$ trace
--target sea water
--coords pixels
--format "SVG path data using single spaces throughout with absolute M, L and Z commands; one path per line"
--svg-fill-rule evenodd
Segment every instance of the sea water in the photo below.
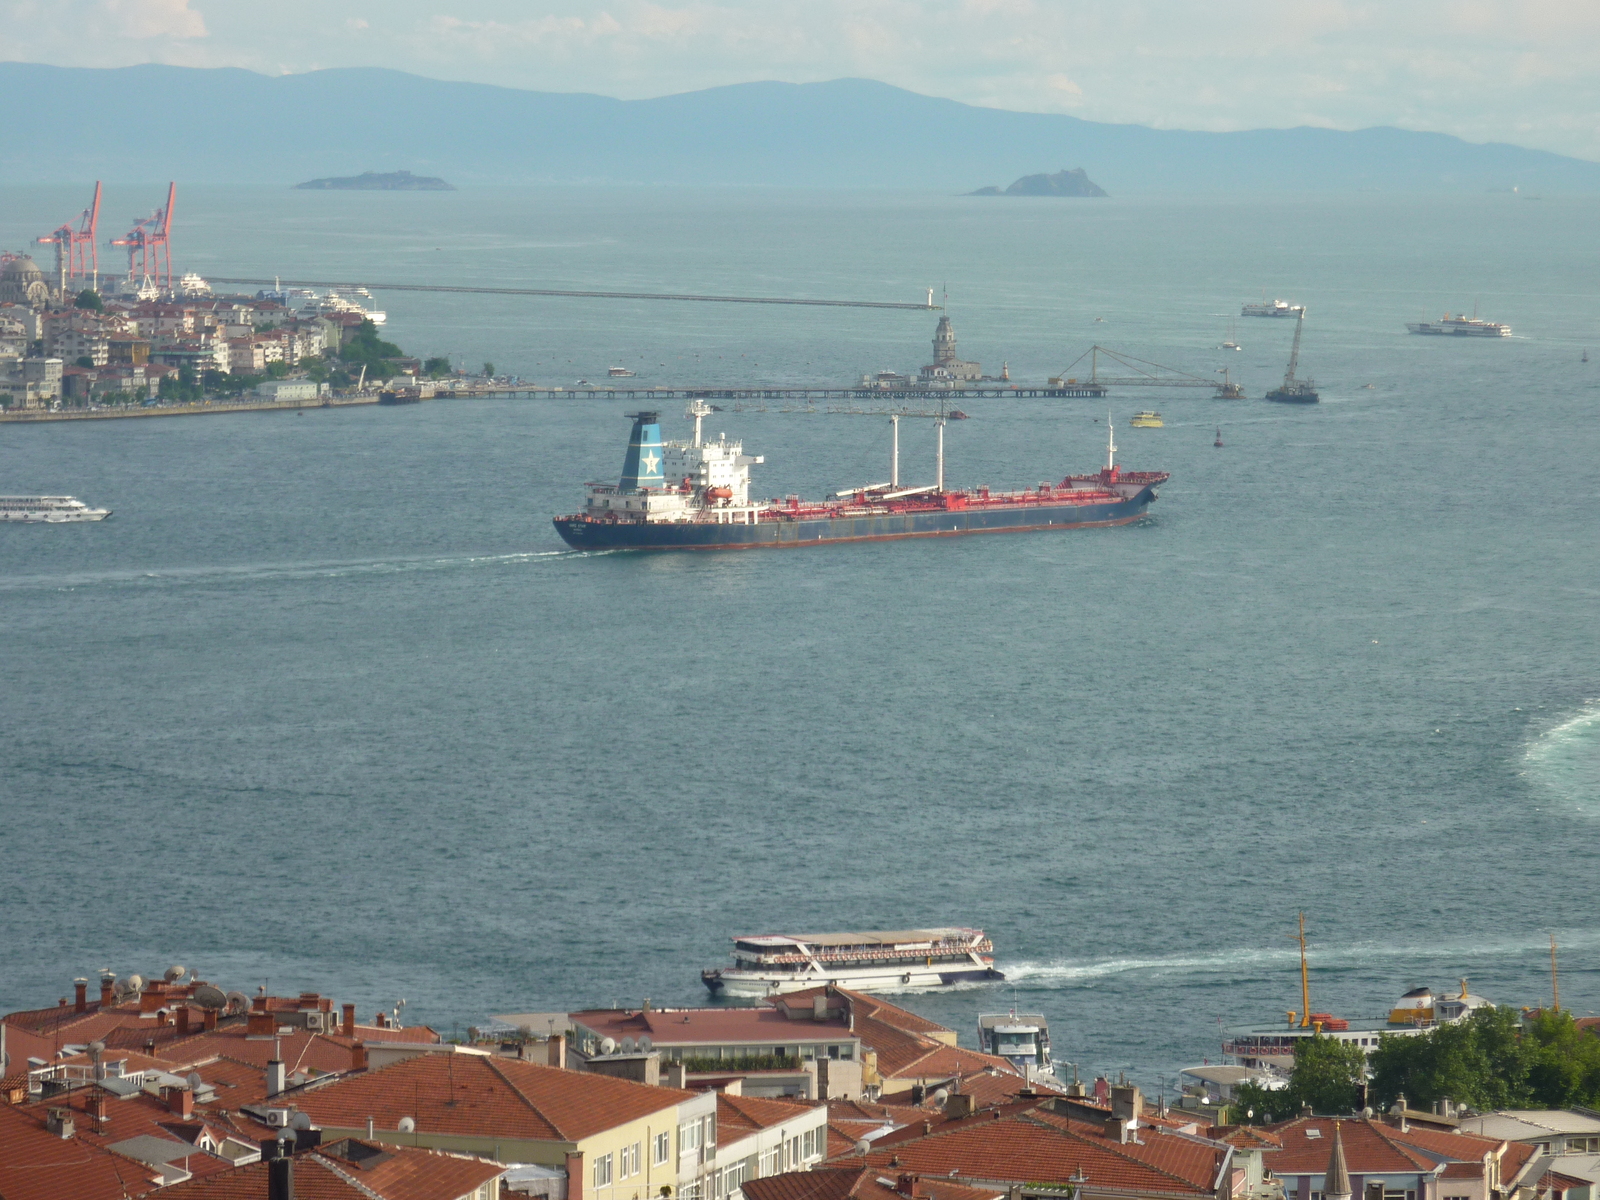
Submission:
M 3 1007 L 47 1005 L 101 968 L 149 974 L 179 962 L 232 989 L 317 990 L 451 1032 L 498 1012 L 703 1000 L 697 971 L 724 961 L 733 934 L 963 924 L 988 929 L 1009 983 L 906 1000 L 971 1040 L 976 1014 L 1017 1005 L 1048 1014 L 1059 1060 L 1168 1087 L 1175 1070 L 1219 1053 L 1219 1028 L 1299 1009 L 1295 914 L 1306 912 L 1315 1010 L 1377 1016 L 1411 986 L 1458 986 L 1518 1006 L 1549 999 L 1549 935 L 1560 943 L 1562 1003 L 1583 1014 L 1600 1002 L 1593 879 L 1600 819 L 1600 565 L 1593 513 L 1600 476 L 1600 364 L 1596 200 L 1499 196 L 1056 201 L 893 193 L 536 190 L 413 195 L 303 192 L 182 189 L 174 260 L 201 274 L 912 301 L 947 292 L 962 355 L 1022 382 L 1088 374 L 1091 343 L 1207 378 L 1226 366 L 1253 399 L 1226 402 L 1197 389 L 1115 390 L 1106 401 L 967 400 L 945 437 L 950 482 L 1017 487 L 1099 467 L 1111 417 L 1126 466 L 1172 472 L 1147 520 L 1128 528 L 753 553 L 576 555 L 549 524 L 620 467 L 633 400 L 443 400 L 402 408 L 0 426 L 0 491 L 73 494 L 116 515 L 101 525 L 0 527 Z M 407 349 L 565 386 L 624 365 L 647 384 L 831 385 L 928 361 L 934 314 L 883 310 L 541 299 L 378 291 L 387 337 Z M 887 419 L 781 412 L 778 403 L 708 419 L 755 454 L 758 493 L 809 495 L 888 478 Z M 1237 314 L 1262 295 L 1308 305 L 1299 371 L 1319 381 L 1320 405 L 1288 408 L 1258 398 L 1281 379 L 1294 326 Z M 83 187 L 0 192 L 0 245 L 19 247 L 78 208 Z M 1407 336 L 1403 323 L 1473 307 L 1517 336 L 1468 342 Z M 901 477 L 932 481 L 932 423 L 902 422 Z M 141 208 L 152 189 L 117 185 L 108 212 Z M 688 431 L 675 403 L 660 403 L 668 437 Z M 1140 408 L 1160 410 L 1164 429 L 1127 428 Z

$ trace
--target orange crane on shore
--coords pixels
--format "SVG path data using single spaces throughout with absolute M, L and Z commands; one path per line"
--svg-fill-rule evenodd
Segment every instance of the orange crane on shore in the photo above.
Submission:
M 98 289 L 97 229 L 102 190 L 102 182 L 96 181 L 92 204 L 79 215 L 77 229 L 70 220 L 48 235 L 37 239 L 37 244 L 52 244 L 55 248 L 57 283 L 58 290 L 65 294 L 68 280 L 87 282 L 90 287 Z

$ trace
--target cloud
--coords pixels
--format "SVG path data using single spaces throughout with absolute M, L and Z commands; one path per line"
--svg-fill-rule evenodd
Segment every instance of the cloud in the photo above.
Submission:
M 176 39 L 192 39 L 208 37 L 208 32 L 202 15 L 189 8 L 189 0 L 100 0 L 99 6 L 125 37 L 137 39 L 171 38 Z

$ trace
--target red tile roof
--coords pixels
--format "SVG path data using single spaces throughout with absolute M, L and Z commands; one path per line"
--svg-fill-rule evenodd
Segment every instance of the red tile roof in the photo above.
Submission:
M 814 1111 L 817 1106 L 813 1104 L 745 1096 L 731 1096 L 719 1092 L 717 1099 L 717 1130 L 719 1146 L 728 1145 L 756 1131 L 784 1124 Z
M 747 1008 L 707 1008 L 656 1010 L 589 1010 L 567 1014 L 569 1020 L 601 1037 L 609 1036 L 620 1042 L 623 1037 L 649 1036 L 656 1045 L 666 1046 L 692 1044 L 783 1044 L 787 1042 L 847 1041 L 851 1036 L 847 1020 L 839 1017 L 822 1021 L 790 1020 L 775 1008 L 763 1006 Z
M 401 1117 L 413 1117 L 420 1132 L 537 1140 L 575 1141 L 677 1105 L 695 1093 L 509 1059 L 470 1054 L 427 1054 L 294 1094 L 295 1105 L 323 1127 L 364 1128 L 370 1115 L 380 1130 L 395 1130 Z
M 297 1200 L 371 1200 L 375 1195 L 384 1200 L 459 1200 L 483 1184 L 499 1178 L 505 1171 L 505 1166 L 477 1159 L 424 1150 L 385 1146 L 376 1158 L 350 1159 L 338 1156 L 343 1144 L 294 1157 L 294 1184 Z M 268 1163 L 258 1162 L 164 1189 L 159 1195 L 177 1200 L 259 1200 L 267 1194 Z
M 911 1174 L 900 1173 L 886 1174 L 871 1168 L 843 1167 L 786 1173 L 748 1182 L 742 1188 L 747 1200 L 913 1200 L 994 1200 L 1003 1193 L 991 1188 L 974 1188 L 942 1179 L 927 1179 Z
M 110 1153 L 79 1138 L 63 1139 L 45 1130 L 40 1114 L 9 1106 L 0 1106 L 0 1195 L 7 1200 L 60 1200 L 65 1195 L 77 1200 L 119 1200 L 124 1196 L 145 1194 L 156 1186 L 156 1176 L 151 1168 Z

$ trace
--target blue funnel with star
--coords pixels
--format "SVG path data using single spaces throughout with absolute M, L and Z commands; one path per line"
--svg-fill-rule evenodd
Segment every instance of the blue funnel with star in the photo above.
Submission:
M 662 444 L 658 412 L 639 412 L 629 415 L 634 422 L 626 455 L 620 485 L 621 490 L 626 491 L 644 488 L 661 488 L 664 484 Z

